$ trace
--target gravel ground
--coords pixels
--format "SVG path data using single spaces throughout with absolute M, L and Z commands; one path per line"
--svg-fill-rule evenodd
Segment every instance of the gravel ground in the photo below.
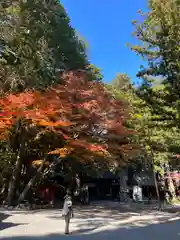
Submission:
M 0 239 L 9 240 L 65 240 L 67 237 L 73 240 L 100 240 L 98 239 L 108 240 L 112 238 L 114 240 L 118 239 L 133 240 L 170 240 L 168 239 L 176 240 L 180 240 L 180 216 L 178 212 L 174 213 L 166 212 L 159 212 L 153 209 L 119 206 L 114 203 L 110 204 L 100 203 L 98 204 L 94 203 L 93 205 L 86 207 L 75 207 L 75 217 L 72 219 L 70 228 L 71 232 L 71 236 L 64 236 L 64 221 L 61 215 L 61 210 L 47 210 L 25 211 L 21 210 L 13 211 L 6 211 L 4 210 L 0 211 Z

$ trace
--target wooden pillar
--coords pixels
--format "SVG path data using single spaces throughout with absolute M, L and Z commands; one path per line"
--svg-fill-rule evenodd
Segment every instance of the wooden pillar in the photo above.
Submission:
M 125 170 L 122 170 L 120 173 L 119 177 L 120 183 L 120 201 L 123 202 L 126 200 L 127 192 L 128 192 L 127 179 L 127 174 Z

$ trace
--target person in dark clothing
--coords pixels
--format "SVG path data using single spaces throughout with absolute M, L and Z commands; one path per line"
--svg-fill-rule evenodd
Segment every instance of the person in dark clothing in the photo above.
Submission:
M 64 198 L 64 202 L 62 216 L 64 216 L 65 222 L 65 234 L 69 234 L 69 226 L 71 217 L 73 217 L 73 213 L 72 202 L 71 194 L 69 190 L 67 190 L 67 193 Z

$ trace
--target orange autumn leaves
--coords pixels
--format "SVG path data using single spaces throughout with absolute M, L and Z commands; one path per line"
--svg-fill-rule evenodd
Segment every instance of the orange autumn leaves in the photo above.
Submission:
M 109 143 L 115 141 L 118 146 L 118 137 L 125 137 L 131 135 L 132 133 L 124 127 L 124 122 L 127 117 L 126 104 L 120 101 L 115 100 L 105 89 L 104 84 L 97 82 L 89 82 L 84 72 L 80 71 L 78 72 L 68 72 L 63 75 L 63 83 L 50 88 L 43 92 L 33 91 L 29 91 L 18 94 L 10 94 L 6 97 L 0 100 L 0 131 L 1 137 L 6 136 L 7 131 L 18 118 L 24 118 L 37 125 L 51 130 L 60 134 L 67 140 L 72 143 L 74 132 L 78 136 L 78 140 L 73 141 L 80 145 L 84 143 L 83 147 L 89 149 L 90 152 L 106 151 L 111 152 Z M 104 141 L 107 144 L 98 144 L 100 138 L 98 133 L 99 129 L 104 133 Z M 89 142 L 94 142 L 97 144 L 92 144 Z M 78 148 L 74 143 L 74 148 Z

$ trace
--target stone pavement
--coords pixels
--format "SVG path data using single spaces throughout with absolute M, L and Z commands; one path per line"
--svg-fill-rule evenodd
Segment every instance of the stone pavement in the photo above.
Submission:
M 96 204 L 86 207 L 76 207 L 75 212 L 75 216 L 71 224 L 71 236 L 64 236 L 63 232 L 64 226 L 64 221 L 61 215 L 61 210 L 47 210 L 25 211 L 21 210 L 15 211 L 1 211 L 0 214 L 2 221 L 0 224 L 0 240 L 56 240 L 69 238 L 73 240 L 97 240 L 101 239 L 106 240 L 112 239 L 139 240 L 180 240 L 180 217 L 179 213 L 158 212 L 154 210 L 140 209 L 130 209 L 123 207 L 125 206 L 118 207 L 114 204 L 100 204 L 96 205 Z

